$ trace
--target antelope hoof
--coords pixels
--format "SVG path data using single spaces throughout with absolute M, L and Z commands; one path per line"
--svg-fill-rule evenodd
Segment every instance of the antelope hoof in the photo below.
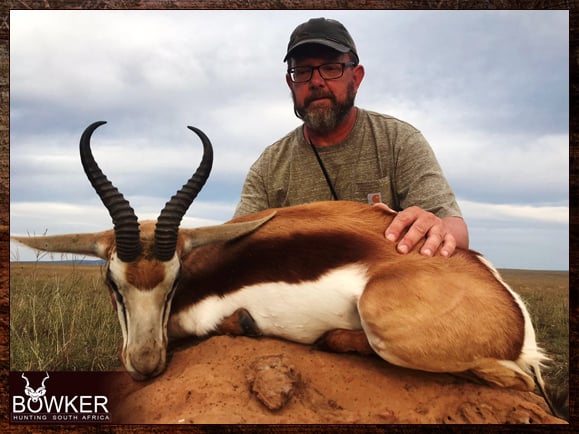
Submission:
M 225 319 L 223 321 L 218 328 L 218 333 L 238 336 L 245 336 L 254 337 L 261 336 L 261 332 L 249 312 L 245 308 L 241 308 Z
M 238 319 L 239 325 L 243 333 L 242 334 L 246 336 L 255 337 L 260 336 L 261 332 L 258 327 L 254 320 L 247 310 L 243 309 L 238 309 Z

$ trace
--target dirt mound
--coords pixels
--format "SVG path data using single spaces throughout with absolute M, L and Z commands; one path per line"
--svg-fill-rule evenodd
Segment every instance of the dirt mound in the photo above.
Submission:
M 116 392 L 111 398 L 111 407 L 116 423 L 177 424 L 310 423 L 335 423 L 368 424 L 403 423 L 565 423 L 550 415 L 545 400 L 533 393 L 501 389 L 473 383 L 451 375 L 424 373 L 395 367 L 378 358 L 347 354 L 335 354 L 318 351 L 306 346 L 274 339 L 218 336 L 174 353 L 166 372 L 156 379 L 142 383 L 135 382 L 127 375 L 121 375 L 111 386 Z

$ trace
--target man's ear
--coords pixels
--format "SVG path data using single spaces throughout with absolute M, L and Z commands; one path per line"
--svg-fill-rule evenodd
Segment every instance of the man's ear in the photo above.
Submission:
M 359 87 L 365 75 L 365 70 L 363 66 L 364 65 L 357 65 L 356 67 L 355 65 L 353 72 L 355 85 L 356 87 L 356 92 Z

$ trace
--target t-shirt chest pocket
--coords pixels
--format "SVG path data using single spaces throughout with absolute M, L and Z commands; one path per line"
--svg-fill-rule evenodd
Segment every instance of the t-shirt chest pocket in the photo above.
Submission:
M 379 179 L 368 181 L 357 181 L 352 184 L 351 192 L 352 198 L 343 198 L 346 199 L 362 202 L 375 203 L 382 202 L 387 204 L 394 209 L 397 205 L 393 199 L 392 186 L 389 177 L 385 177 Z

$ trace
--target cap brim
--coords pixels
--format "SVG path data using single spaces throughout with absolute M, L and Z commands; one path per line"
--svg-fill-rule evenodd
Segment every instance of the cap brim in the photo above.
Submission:
M 308 39 L 301 41 L 293 46 L 288 51 L 286 55 L 283 60 L 283 62 L 286 62 L 291 53 L 297 48 L 303 45 L 310 44 L 314 44 L 323 45 L 333 49 L 342 53 L 346 53 L 352 50 L 350 48 L 340 43 L 323 39 L 311 38 L 313 39 Z

